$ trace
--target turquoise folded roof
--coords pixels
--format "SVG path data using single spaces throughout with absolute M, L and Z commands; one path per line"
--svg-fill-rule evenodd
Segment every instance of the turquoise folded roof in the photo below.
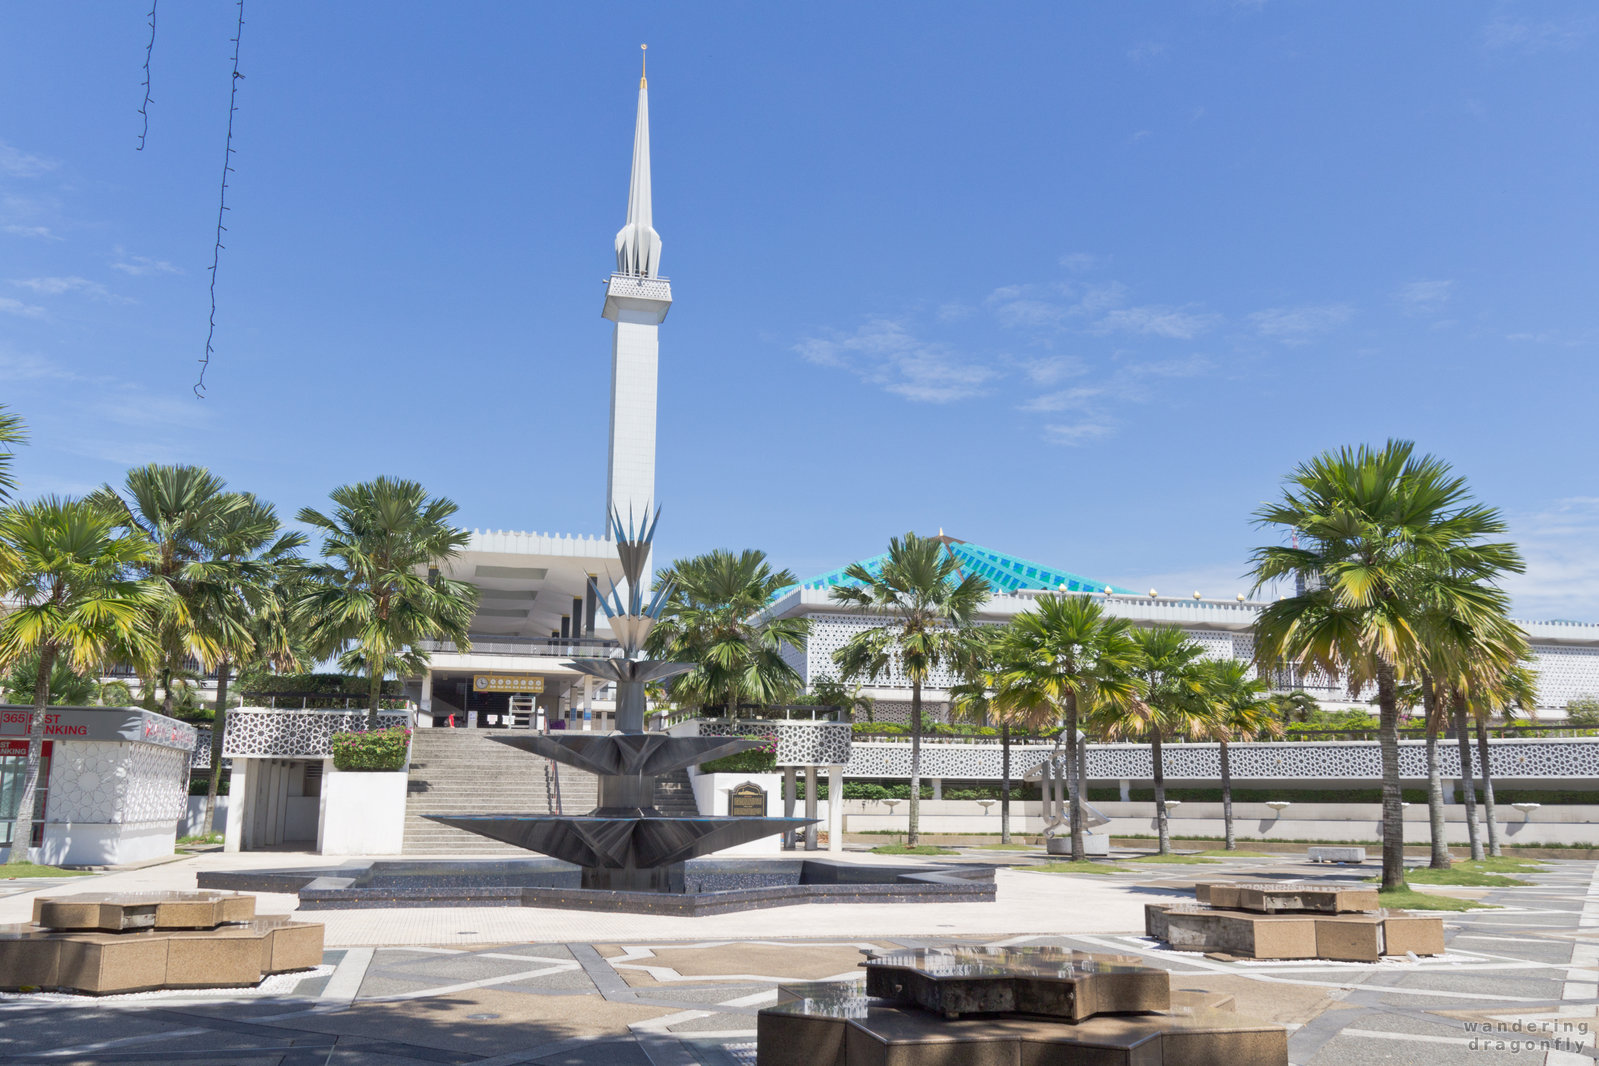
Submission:
M 974 574 L 984 579 L 996 593 L 1006 593 L 1024 589 L 1059 590 L 1096 593 L 1108 589 L 1114 593 L 1130 594 L 1130 590 L 1085 577 L 1063 568 L 1046 565 L 940 534 L 937 538 L 960 565 L 963 575 Z M 824 589 L 844 585 L 857 585 L 861 583 L 846 576 L 847 565 L 824 573 L 780 590 L 774 598 L 784 596 L 795 588 Z M 869 574 L 877 575 L 888 557 L 886 553 L 859 561 Z

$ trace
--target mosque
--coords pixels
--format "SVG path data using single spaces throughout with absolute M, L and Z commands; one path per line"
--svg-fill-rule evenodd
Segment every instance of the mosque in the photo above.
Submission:
M 477 586 L 482 598 L 471 628 L 473 648 L 465 653 L 446 641 L 423 645 L 432 653 L 428 673 L 408 684 L 422 724 L 531 725 L 557 729 L 609 729 L 610 699 L 596 681 L 566 665 L 574 658 L 610 656 L 617 646 L 593 597 L 588 580 L 603 575 L 616 556 L 608 536 L 474 530 L 467 548 L 443 568 L 446 575 Z M 608 280 L 601 314 L 612 323 L 611 396 L 605 515 L 642 518 L 654 508 L 659 331 L 672 305 L 671 282 L 660 273 L 662 240 L 653 226 L 647 80 L 640 76 L 626 221 L 614 239 L 615 270 Z M 1145 594 L 944 535 L 939 539 L 964 572 L 982 576 L 995 591 L 979 620 L 999 624 L 1030 608 L 1037 595 L 1061 591 L 1097 595 L 1109 611 L 1139 624 L 1176 624 L 1217 657 L 1251 659 L 1253 622 L 1264 603 Z M 1599 694 L 1599 625 L 1570 622 L 1521 622 L 1533 645 L 1538 673 L 1538 717 L 1560 718 L 1569 699 Z M 875 620 L 833 604 L 829 589 L 848 580 L 843 566 L 781 591 L 766 610 L 767 617 L 807 617 L 813 626 L 809 646 L 786 653 L 807 684 L 834 676 L 831 653 Z M 908 717 L 909 687 L 901 677 L 890 677 L 864 689 L 882 722 Z M 1324 678 L 1298 677 L 1285 680 L 1332 706 L 1351 703 L 1343 687 Z M 935 674 L 924 697 L 935 717 L 946 704 L 951 677 Z M 882 565 L 883 555 L 860 561 L 870 571 Z

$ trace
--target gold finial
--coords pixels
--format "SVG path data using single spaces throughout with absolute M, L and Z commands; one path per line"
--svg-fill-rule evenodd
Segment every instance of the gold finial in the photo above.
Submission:
M 647 87 L 647 80 L 645 75 L 647 74 L 647 44 L 641 44 L 641 71 L 640 88 L 643 89 Z

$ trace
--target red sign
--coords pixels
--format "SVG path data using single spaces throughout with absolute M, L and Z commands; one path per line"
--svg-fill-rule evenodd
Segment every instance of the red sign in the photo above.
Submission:
M 27 756 L 29 743 L 26 739 L 20 740 L 10 740 L 0 739 L 0 757 L 12 756 L 23 757 Z M 42 747 L 42 756 L 47 759 L 51 753 L 52 741 L 44 741 Z

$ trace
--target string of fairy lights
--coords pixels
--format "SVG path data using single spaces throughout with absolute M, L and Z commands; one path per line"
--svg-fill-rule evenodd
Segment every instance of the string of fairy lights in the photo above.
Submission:
M 155 41 L 157 0 L 151 0 L 151 6 L 148 16 L 150 35 L 148 40 L 144 65 L 144 97 L 138 112 L 142 120 L 142 125 L 138 140 L 136 151 L 142 151 L 145 146 L 149 125 L 148 109 L 152 102 L 150 65 Z
M 227 207 L 228 176 L 235 171 L 232 165 L 234 128 L 234 117 L 238 111 L 237 94 L 239 83 L 244 77 L 239 70 L 240 44 L 244 22 L 244 0 L 236 0 L 237 20 L 235 33 L 231 40 L 234 45 L 224 160 L 220 181 L 219 204 L 209 285 L 210 305 L 209 323 L 204 353 L 199 362 L 201 366 L 193 390 L 197 398 L 204 399 L 206 390 L 205 377 L 215 350 L 213 345 L 216 329 L 217 300 L 216 295 L 217 276 L 221 252 L 224 248 L 223 235 L 227 229 L 224 223 Z

